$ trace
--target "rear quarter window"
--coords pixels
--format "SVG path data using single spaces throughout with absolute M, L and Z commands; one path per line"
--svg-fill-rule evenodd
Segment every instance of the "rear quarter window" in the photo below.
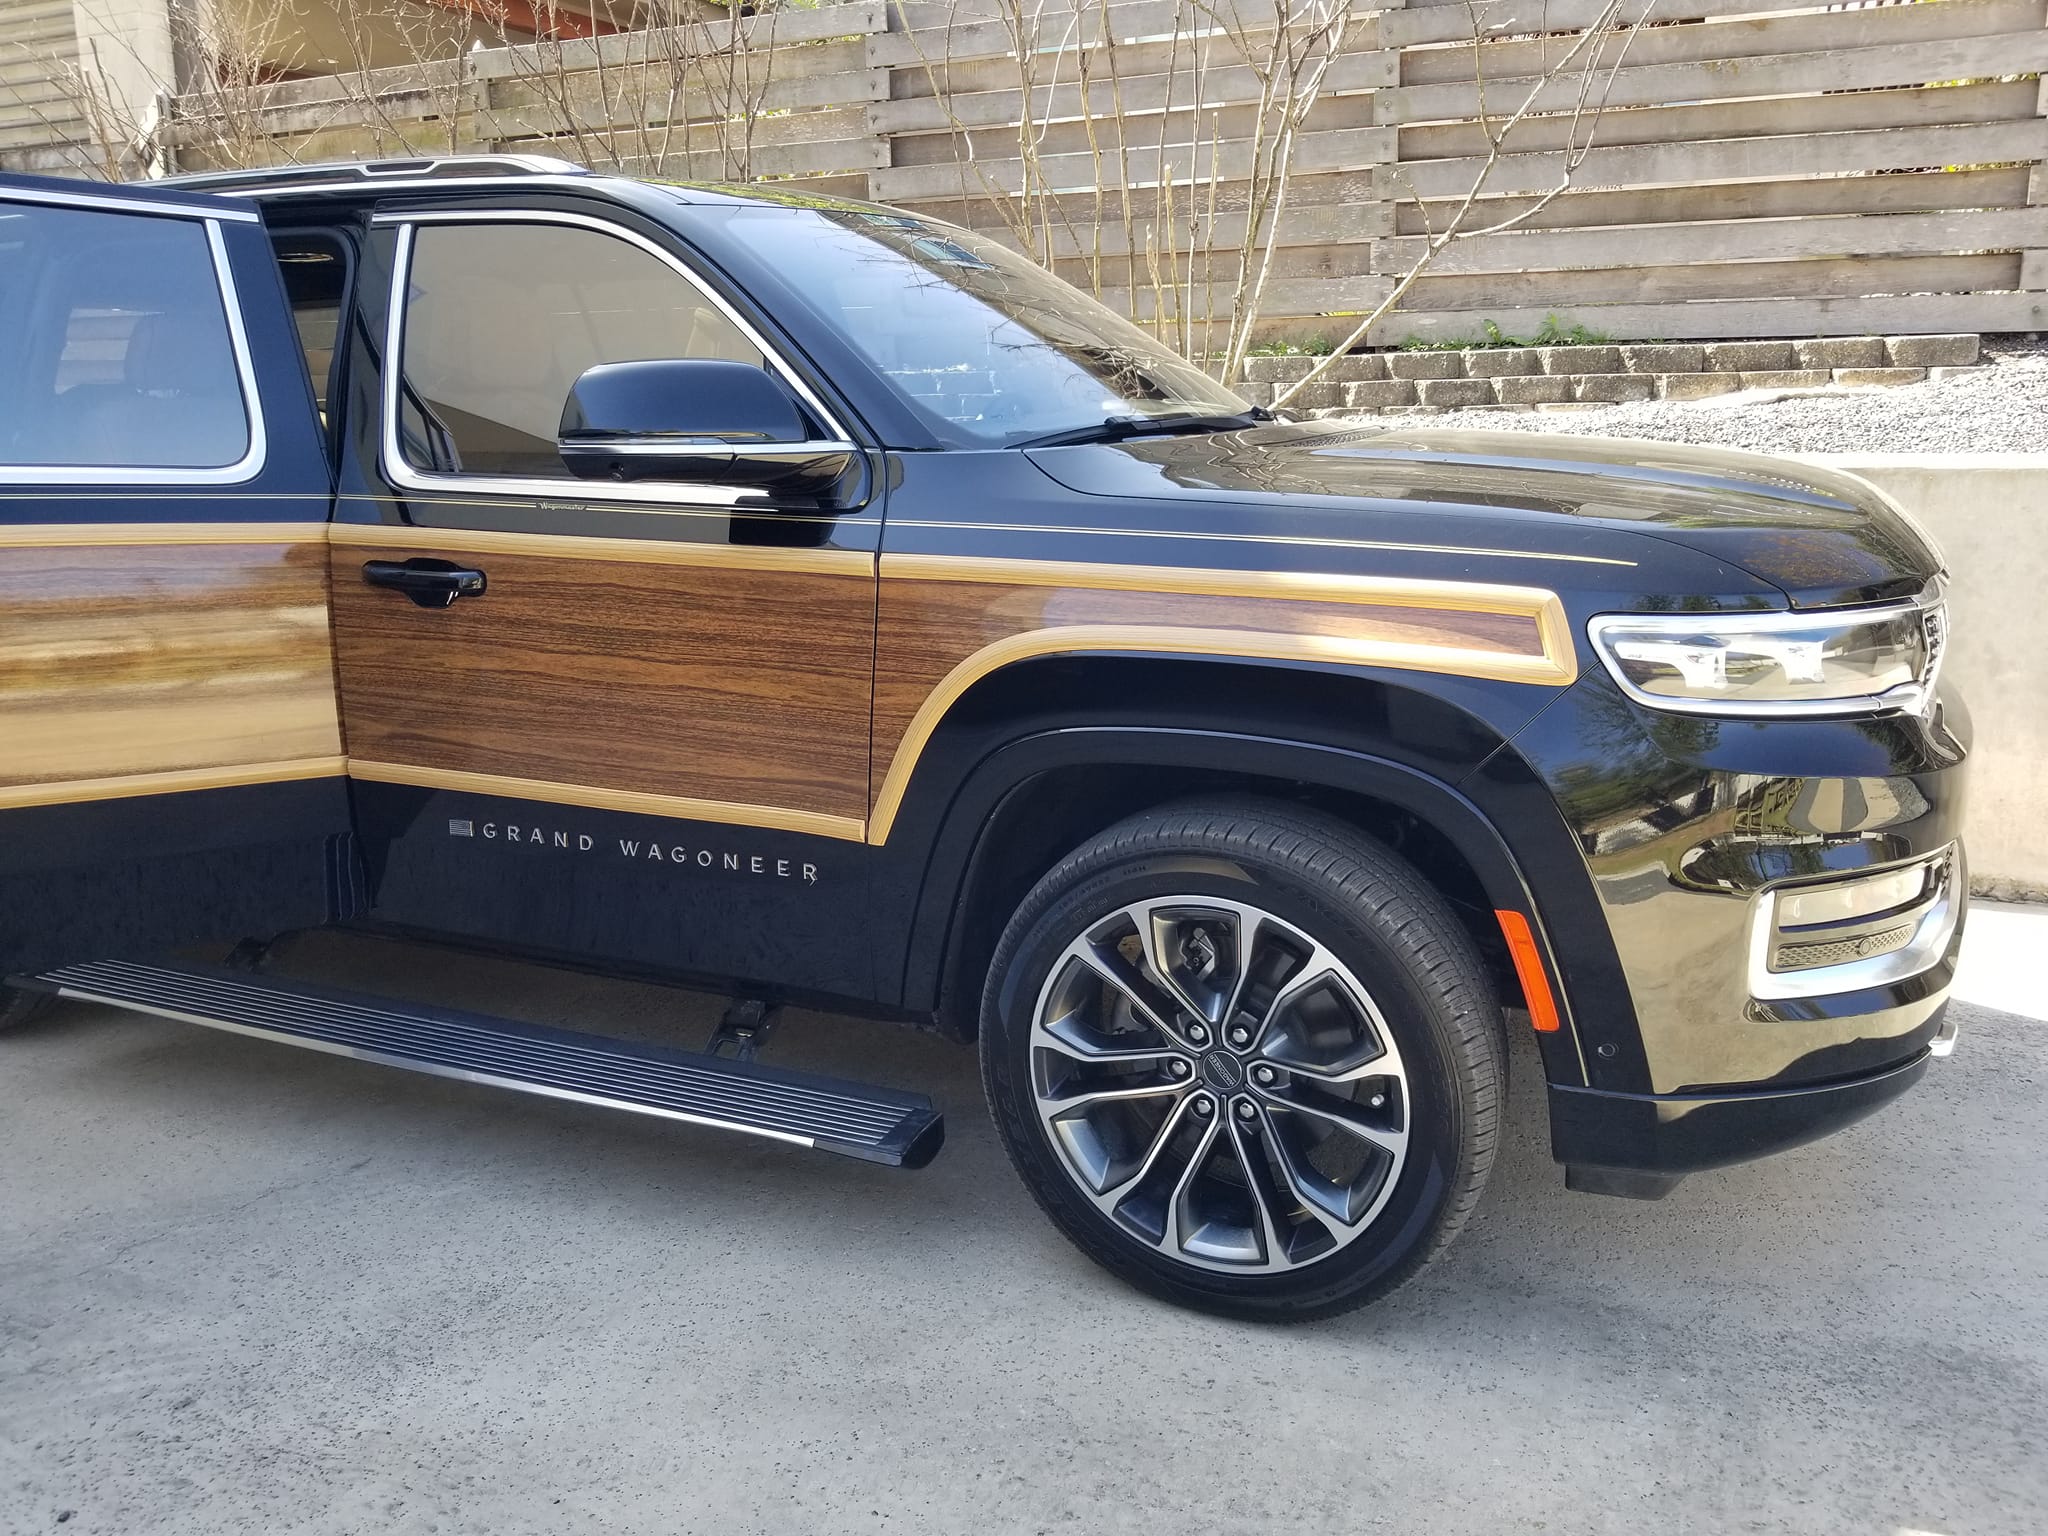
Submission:
M 0 400 L 0 469 L 19 481 L 37 469 L 220 470 L 239 464 L 251 451 L 250 422 L 218 273 L 204 222 L 194 219 L 0 202 Z

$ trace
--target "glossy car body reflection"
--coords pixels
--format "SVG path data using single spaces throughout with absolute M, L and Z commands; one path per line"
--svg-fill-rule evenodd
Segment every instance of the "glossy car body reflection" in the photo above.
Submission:
M 1951 691 L 1923 712 L 1802 720 L 1680 717 L 1629 700 L 1591 648 L 1586 624 L 1602 613 L 1830 612 L 1914 597 L 1941 576 L 1939 556 L 1873 489 L 1850 477 L 1736 453 L 1539 435 L 1284 422 L 1065 445 L 989 444 L 949 430 L 854 342 L 822 293 L 758 254 L 748 218 L 898 219 L 857 206 L 540 171 L 478 178 L 247 177 L 154 196 L 183 218 L 259 207 L 275 247 L 335 264 L 334 362 L 308 399 L 266 231 L 240 216 L 224 224 L 268 434 L 261 473 L 235 491 L 12 477 L 0 542 L 62 567 L 63 612 L 26 556 L 0 582 L 9 654 L 34 652 L 39 708 L 74 695 L 84 712 L 214 709 L 265 668 L 235 638 L 299 623 L 282 585 L 309 543 L 326 550 L 340 738 L 237 745 L 214 779 L 140 780 L 208 764 L 125 762 L 131 782 L 0 739 L 0 965 L 12 970 L 303 921 L 349 923 L 626 972 L 706 979 L 973 1030 L 975 997 L 1000 924 L 1043 869 L 1132 810 L 1223 787 L 1285 798 L 1350 818 L 1436 881 L 1517 997 L 1495 912 L 1528 917 L 1562 1026 L 1540 1036 L 1556 1154 L 1585 1186 L 1650 1194 L 1664 1176 L 1777 1149 L 1840 1125 L 1909 1085 L 1939 1045 L 1966 878 L 1958 843 L 1969 720 Z M 834 496 L 445 472 L 412 462 L 404 280 L 420 230 L 497 223 L 598 233 L 658 260 L 771 360 L 847 469 Z M 1921 934 L 1928 963 L 1895 981 L 1760 998 L 1752 981 L 1768 892 L 1921 862 L 1959 899 Z M 118 682 L 63 648 L 82 615 L 136 609 L 172 621 L 145 547 L 217 543 L 248 519 L 247 580 L 216 562 L 215 674 L 201 689 L 161 666 Z M 424 560 L 489 574 L 483 593 L 431 608 L 363 582 L 363 566 Z M 5 178 L 0 195 L 59 197 L 67 184 Z

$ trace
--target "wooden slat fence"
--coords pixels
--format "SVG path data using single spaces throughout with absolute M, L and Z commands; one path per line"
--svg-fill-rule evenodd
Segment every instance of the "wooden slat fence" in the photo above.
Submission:
M 1284 205 L 1273 208 L 1273 56 L 1301 34 L 1275 35 L 1274 0 L 860 0 L 650 33 L 474 53 L 464 59 L 266 86 L 255 100 L 201 94 L 171 102 L 168 136 L 182 164 L 525 149 L 681 179 L 755 179 L 822 194 L 874 197 L 979 227 L 1016 244 L 1197 352 L 1220 347 L 1245 270 L 1264 271 L 1256 337 L 1341 337 L 1389 293 L 1484 173 L 1469 220 L 1518 226 L 1446 247 L 1368 340 L 1532 332 L 1552 316 L 1620 340 L 2048 328 L 2048 0 L 1950 0 L 1822 6 L 1785 0 L 1620 0 L 1632 30 L 1604 37 L 1589 113 L 1578 74 L 1543 83 L 1579 29 L 1614 13 L 1603 0 L 1279 0 L 1289 12 L 1337 19 L 1319 93 L 1299 121 Z M 62 92 L 30 118 L 40 86 L 0 51 L 0 165 L 54 133 Z M 48 30 L 55 51 L 69 0 L 0 0 L 0 11 Z M 1529 111 L 1495 151 L 1489 129 L 1534 93 Z
M 58 169 L 77 158 L 63 147 L 82 141 L 87 135 L 83 116 L 66 88 L 66 77 L 76 64 L 78 55 L 73 0 L 0 0 L 0 164 L 26 169 Z

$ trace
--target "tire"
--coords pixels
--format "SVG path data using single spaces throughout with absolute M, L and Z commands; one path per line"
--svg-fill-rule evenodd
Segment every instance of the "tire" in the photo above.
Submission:
M 44 1014 L 57 1001 L 53 995 L 27 991 L 0 984 L 0 1034 L 24 1025 Z
M 1149 811 L 1117 825 L 1060 861 L 1025 898 L 998 942 L 983 998 L 980 1065 L 993 1117 L 1015 1168 L 1051 1220 L 1087 1255 L 1138 1288 L 1178 1304 L 1244 1320 L 1305 1321 L 1349 1311 L 1389 1293 L 1445 1249 L 1476 1208 L 1494 1155 L 1505 1075 L 1504 1017 L 1470 937 L 1417 871 L 1346 824 L 1311 811 L 1252 799 L 1215 799 Z

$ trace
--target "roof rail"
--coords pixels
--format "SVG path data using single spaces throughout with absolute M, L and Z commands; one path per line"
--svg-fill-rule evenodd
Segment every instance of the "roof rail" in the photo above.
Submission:
M 244 193 L 310 184 L 372 184 L 384 180 L 407 180 L 589 174 L 586 167 L 555 157 L 523 154 L 479 154 L 454 156 L 304 164 L 178 174 L 153 180 L 148 184 L 199 192 Z

